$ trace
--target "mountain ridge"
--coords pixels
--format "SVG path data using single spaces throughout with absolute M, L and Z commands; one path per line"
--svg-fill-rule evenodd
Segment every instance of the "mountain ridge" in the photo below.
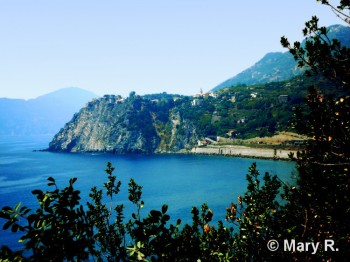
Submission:
M 270 52 L 263 56 L 257 63 L 234 76 L 228 79 L 211 89 L 213 91 L 217 91 L 224 88 L 239 85 L 249 85 L 267 83 L 271 82 L 284 81 L 301 74 L 305 71 L 297 67 L 297 64 L 292 55 L 288 52 Z M 350 46 L 350 28 L 342 25 L 337 24 L 327 27 L 329 39 L 337 39 L 345 46 Z M 306 39 L 303 39 L 302 45 L 305 43 Z
M 0 98 L 0 120 L 1 126 L 0 135 L 26 135 L 49 134 L 57 133 L 64 124 L 69 121 L 75 112 L 78 112 L 81 107 L 87 102 L 98 95 L 83 89 L 74 87 L 69 87 L 67 88 L 63 88 L 36 98 L 27 100 L 23 99 L 4 98 Z

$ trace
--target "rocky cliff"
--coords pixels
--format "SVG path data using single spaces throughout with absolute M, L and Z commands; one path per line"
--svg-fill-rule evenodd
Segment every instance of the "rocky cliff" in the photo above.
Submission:
M 183 149 L 191 149 L 198 139 L 198 135 L 195 127 L 191 122 L 181 117 L 172 99 L 161 102 L 144 98 L 133 93 L 127 98 L 123 100 L 120 96 L 108 95 L 90 102 L 75 115 L 55 136 L 49 145 L 48 151 L 81 152 L 111 152 L 120 154 L 129 153 L 141 153 L 148 154 L 160 152 L 176 152 Z

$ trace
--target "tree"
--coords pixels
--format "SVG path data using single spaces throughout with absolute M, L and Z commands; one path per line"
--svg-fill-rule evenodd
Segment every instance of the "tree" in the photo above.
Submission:
M 259 178 L 260 174 L 255 163 L 253 163 L 247 175 L 247 182 L 248 180 L 247 191 L 243 197 L 238 196 L 238 204 L 232 203 L 227 210 L 226 219 L 237 226 L 239 229 L 235 236 L 233 244 L 233 255 L 232 259 L 236 261 L 261 261 L 267 258 L 277 258 L 283 256 L 283 252 L 271 253 L 266 247 L 266 243 L 271 239 L 275 238 L 278 231 L 277 215 L 281 208 L 278 198 L 281 183 L 276 176 L 272 176 L 266 172 L 262 182 Z
M 218 257 L 223 257 L 230 253 L 232 240 L 232 229 L 226 229 L 220 221 L 217 229 L 209 225 L 214 213 L 204 203 L 200 209 L 192 207 L 193 225 L 184 225 L 180 231 L 181 219 L 177 219 L 176 224 L 169 224 L 170 217 L 167 213 L 168 205 L 163 205 L 160 210 L 151 210 L 146 217 L 142 217 L 140 211 L 145 204 L 142 198 L 142 188 L 132 178 L 129 183 L 128 198 L 131 203 L 136 206 L 136 212 L 132 213 L 129 220 L 125 221 L 123 204 L 114 206 L 113 203 L 120 190 L 121 183 L 113 173 L 114 169 L 111 163 L 107 163 L 106 171 L 108 180 L 103 186 L 104 190 L 93 187 L 90 194 L 91 202 L 87 203 L 87 211 L 79 202 L 81 193 L 73 188 L 77 178 L 69 180 L 69 186 L 61 190 L 57 186 L 54 179 L 50 177 L 48 185 L 54 189 L 46 192 L 39 190 L 31 191 L 37 197 L 39 208 L 34 212 L 28 208 L 18 203 L 14 208 L 4 206 L 0 212 L 0 218 L 5 219 L 4 230 L 10 229 L 14 232 L 20 231 L 25 234 L 18 240 L 24 243 L 24 249 L 16 252 L 5 246 L 0 248 L 0 261 L 84 261 L 88 260 L 107 261 L 186 261 L 204 258 L 208 261 L 218 261 Z M 103 200 L 106 195 L 108 200 Z
M 54 179 L 50 177 L 48 185 L 54 189 L 50 191 L 44 192 L 40 190 L 35 190 L 31 192 L 36 195 L 39 207 L 35 212 L 24 206 L 21 207 L 21 203 L 17 204 L 14 208 L 7 207 L 3 207 L 0 213 L 0 218 L 7 220 L 3 228 L 5 230 L 11 228 L 12 232 L 20 231 L 24 233 L 19 242 L 24 242 L 24 249 L 30 254 L 25 259 L 22 252 L 13 252 L 5 246 L 1 247 L 0 260 L 4 259 L 8 261 L 61 261 L 66 260 L 70 261 L 77 260 L 84 260 L 88 258 L 89 254 L 92 250 L 95 242 L 93 238 L 93 228 L 82 205 L 79 205 L 80 196 L 80 192 L 74 189 L 74 185 L 76 178 L 70 179 L 69 186 L 61 190 L 58 188 Z
M 349 10 L 350 2 L 349 0 L 340 0 L 340 2 L 338 6 L 336 6 L 332 4 L 327 0 L 317 0 L 317 2 L 321 2 L 321 3 L 326 5 L 330 7 L 331 9 L 340 19 L 349 24 L 350 22 L 350 16 L 344 12 L 347 10 Z
M 310 21 L 306 22 L 303 32 L 304 36 L 308 37 L 304 46 L 297 42 L 292 46 L 284 36 L 281 40 L 282 45 L 290 50 L 300 67 L 306 67 L 308 75 L 317 75 L 331 81 L 338 88 L 323 93 L 314 86 L 310 87 L 306 100 L 307 110 L 297 109 L 296 114 L 296 126 L 299 132 L 305 134 L 311 138 L 308 142 L 306 148 L 295 157 L 299 174 L 297 181 L 297 187 L 285 187 L 285 198 L 288 202 L 285 209 L 286 223 L 291 234 L 302 241 L 320 242 L 323 246 L 325 239 L 333 239 L 338 252 L 326 252 L 322 246 L 316 256 L 324 260 L 331 259 L 342 260 L 350 255 L 350 228 L 348 224 L 350 213 L 350 99 L 350 49 L 341 45 L 338 40 L 328 38 L 326 28 L 319 26 L 319 21 L 317 17 L 313 17 Z M 339 6 L 335 7 L 327 1 L 318 1 L 331 7 L 334 12 L 349 24 L 349 16 L 342 12 L 349 9 L 350 1 L 341 1 Z M 304 255 L 304 259 L 311 259 L 309 255 Z
M 7 246 L 0 249 L 0 259 L 11 261 L 65 260 L 70 261 L 87 259 L 91 256 L 99 261 L 105 259 L 109 261 L 132 260 L 175 261 L 260 261 L 272 257 L 273 260 L 312 261 L 347 261 L 350 256 L 350 107 L 350 48 L 341 46 L 340 41 L 327 37 L 327 28 L 319 26 L 317 17 L 313 17 L 306 25 L 303 34 L 308 37 L 304 45 L 296 42 L 292 46 L 284 36 L 281 40 L 282 45 L 290 50 L 300 67 L 306 67 L 306 75 L 328 78 L 336 88 L 322 92 L 315 86 L 310 86 L 306 101 L 307 108 L 299 108 L 296 112 L 295 128 L 300 132 L 310 137 L 305 148 L 295 156 L 291 155 L 297 164 L 298 173 L 296 185 L 284 185 L 284 193 L 280 194 L 282 182 L 266 173 L 261 183 L 255 163 L 251 166 L 247 175 L 247 192 L 228 208 L 226 219 L 236 226 L 227 229 L 221 221 L 216 228 L 210 225 L 214 214 L 205 203 L 200 209 L 192 207 L 192 225 L 184 225 L 181 229 L 181 219 L 176 220 L 176 224 L 168 224 L 170 218 L 167 213 L 168 205 L 163 205 L 160 210 L 151 210 L 145 218 L 140 217 L 140 209 L 146 204 L 141 200 L 142 188 L 132 178 L 129 183 L 129 199 L 136 207 L 136 211 L 128 222 L 124 222 L 123 205 L 113 206 L 114 196 L 119 193 L 120 185 L 113 173 L 114 169 L 110 163 L 107 164 L 108 181 L 104 185 L 104 191 L 93 188 L 90 195 L 92 202 L 88 204 L 88 212 L 79 202 L 81 193 L 73 188 L 76 179 L 71 179 L 68 186 L 62 190 L 58 189 L 53 178 L 49 178 L 49 185 L 53 190 L 45 192 L 38 190 L 31 192 L 37 196 L 39 208 L 34 212 L 18 203 L 14 208 L 4 207 L 0 213 L 0 217 L 7 221 L 2 228 L 25 233 L 20 240 L 25 243 L 25 250 L 31 252 L 28 258 L 24 258 L 24 252 L 12 252 Z M 268 250 L 267 245 L 271 239 L 292 241 L 320 243 L 316 253 L 306 252 L 286 252 L 281 248 L 274 252 Z M 349 25 L 349 17 L 343 12 L 350 9 L 350 0 L 341 0 L 337 7 L 324 0 L 317 0 L 327 5 Z M 334 241 L 334 245 L 327 250 L 325 244 L 325 240 Z M 103 199 L 104 194 L 110 199 L 109 205 Z M 128 235 L 131 240 L 129 245 L 125 242 Z M 234 229 L 238 232 L 233 235 Z

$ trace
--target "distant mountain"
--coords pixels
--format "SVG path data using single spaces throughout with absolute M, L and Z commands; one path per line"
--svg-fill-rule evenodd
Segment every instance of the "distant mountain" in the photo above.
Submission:
M 70 87 L 72 88 L 64 88 L 48 94 L 39 97 L 35 99 L 26 100 L 20 99 L 16 99 L 0 98 L 0 135 L 26 135 L 49 134 L 57 133 L 73 116 L 82 107 L 93 98 L 98 97 L 94 93 L 78 88 Z
M 224 88 L 233 86 L 238 85 L 248 85 L 265 83 L 272 82 L 283 81 L 291 78 L 300 74 L 301 70 L 296 66 L 296 63 L 292 55 L 288 52 L 282 53 L 283 52 L 267 53 L 261 60 L 251 67 L 247 69 L 235 76 L 225 81 L 214 88 L 213 87 L 213 92 Z
M 265 83 L 281 81 L 287 80 L 293 77 L 301 74 L 303 70 L 297 67 L 297 64 L 294 59 L 292 55 L 288 52 L 275 52 L 266 54 L 263 58 L 254 65 L 233 77 L 223 82 L 211 90 L 216 91 L 228 87 L 239 85 L 248 85 Z M 350 46 L 350 28 L 340 25 L 333 25 L 327 28 L 329 38 L 335 38 L 339 40 L 342 44 L 346 46 Z

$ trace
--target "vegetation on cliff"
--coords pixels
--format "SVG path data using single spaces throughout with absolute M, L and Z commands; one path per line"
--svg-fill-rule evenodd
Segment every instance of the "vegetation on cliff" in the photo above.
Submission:
M 236 86 L 208 94 L 201 93 L 194 97 L 171 95 L 165 93 L 159 94 L 140 96 L 133 92 L 125 99 L 115 95 L 108 95 L 90 102 L 76 114 L 54 138 L 48 147 L 50 151 L 85 152 L 98 151 L 118 153 L 144 153 L 149 154 L 157 152 L 177 152 L 184 149 L 188 150 L 197 145 L 197 141 L 206 137 L 212 137 L 215 141 L 217 136 L 233 139 L 243 139 L 255 137 L 271 136 L 278 131 L 292 130 L 291 123 L 295 108 L 303 104 L 303 98 L 307 92 L 307 87 L 316 82 L 324 90 L 336 90 L 336 85 L 318 76 L 311 78 L 297 77 L 288 81 L 250 86 Z
M 198 138 L 197 132 L 195 126 L 185 118 L 181 117 L 177 109 L 176 104 L 173 99 L 166 98 L 158 99 L 150 99 L 137 95 L 132 91 L 129 97 L 124 99 L 119 96 L 111 95 L 106 95 L 100 99 L 96 99 L 90 102 L 74 116 L 72 120 L 57 134 L 49 145 L 49 150 L 54 151 L 83 152 L 100 151 L 118 153 L 143 153 L 148 154 L 156 152 L 169 151 L 176 151 L 196 142 Z

